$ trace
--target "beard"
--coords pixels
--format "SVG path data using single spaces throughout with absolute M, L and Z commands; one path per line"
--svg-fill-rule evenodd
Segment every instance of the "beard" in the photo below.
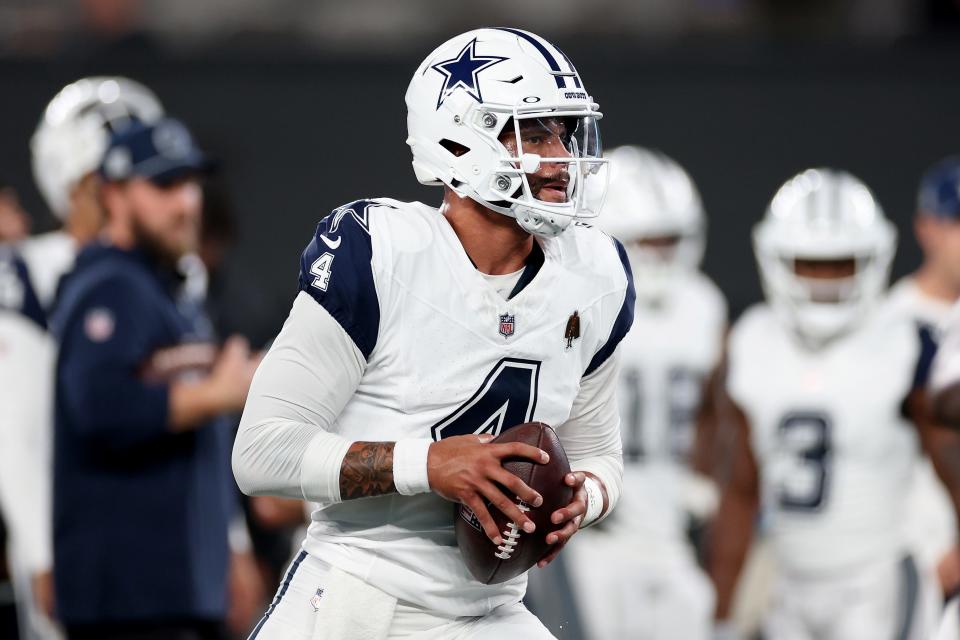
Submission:
M 569 186 L 569 172 L 565 167 L 550 175 L 527 174 L 527 179 L 533 198 L 541 200 L 540 194 L 545 185 L 556 182 L 561 181 Z M 569 200 L 569 196 L 567 196 L 560 202 L 565 202 Z
M 142 250 L 154 261 L 166 268 L 176 270 L 178 262 L 185 254 L 189 252 L 190 248 L 166 240 L 162 235 L 151 230 L 141 223 L 138 217 L 134 215 L 132 221 L 132 229 L 136 244 Z

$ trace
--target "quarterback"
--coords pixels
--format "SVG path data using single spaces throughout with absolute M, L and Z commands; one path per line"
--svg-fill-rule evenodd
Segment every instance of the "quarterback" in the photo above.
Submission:
M 632 324 L 634 293 L 625 251 L 617 242 L 580 220 L 595 215 L 585 195 L 606 180 L 596 124 L 601 115 L 568 57 L 534 33 L 504 28 L 475 30 L 453 38 L 432 52 L 416 71 L 407 91 L 408 140 L 418 181 L 445 187 L 441 208 L 383 198 L 359 200 L 336 209 L 321 221 L 300 260 L 299 291 L 286 323 L 254 378 L 234 449 L 234 473 L 246 494 L 285 496 L 318 502 L 307 537 L 252 638 L 289 640 L 331 638 L 490 638 L 507 633 L 524 638 L 550 638 L 548 630 L 522 605 L 526 576 L 488 586 L 471 578 L 454 540 L 453 501 L 471 506 L 491 541 L 504 543 L 487 509 L 500 509 L 529 536 L 544 536 L 553 549 L 539 563 L 547 564 L 577 530 L 609 514 L 619 497 L 622 469 L 619 420 L 616 402 L 617 346 Z M 545 464 L 544 452 L 522 444 L 489 444 L 497 433 L 533 419 L 555 427 L 574 470 L 564 479 L 574 490 L 573 502 L 551 514 L 554 530 L 535 530 L 516 500 L 538 507 L 543 499 L 501 466 L 502 458 L 519 456 Z

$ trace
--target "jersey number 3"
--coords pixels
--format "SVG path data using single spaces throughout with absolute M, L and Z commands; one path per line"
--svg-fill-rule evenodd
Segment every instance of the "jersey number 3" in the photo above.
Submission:
M 489 433 L 497 436 L 504 430 L 530 421 L 535 411 L 541 362 L 514 358 L 503 358 L 494 366 L 476 392 L 450 415 L 432 426 L 431 433 L 435 441 L 452 436 Z
M 783 456 L 778 495 L 780 509 L 794 511 L 815 511 L 820 509 L 827 494 L 830 450 L 830 421 L 827 415 L 819 412 L 794 412 L 787 415 L 780 423 L 778 436 Z

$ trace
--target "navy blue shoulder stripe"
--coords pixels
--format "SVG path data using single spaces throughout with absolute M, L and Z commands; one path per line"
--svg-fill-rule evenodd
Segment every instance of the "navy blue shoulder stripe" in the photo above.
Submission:
M 529 42 L 539 51 L 546 61 L 551 70 L 557 73 L 564 73 L 561 68 L 557 60 L 541 42 L 537 38 L 526 32 L 517 29 L 501 27 L 495 27 L 495 29 L 505 31 L 513 34 L 524 39 Z M 558 88 L 566 88 L 566 83 L 565 76 L 559 75 L 555 75 L 555 80 Z
M 299 289 L 307 293 L 331 314 L 349 335 L 365 358 L 369 358 L 377 342 L 380 319 L 380 310 L 372 268 L 372 249 L 368 213 L 370 207 L 377 206 L 393 208 L 389 205 L 369 200 L 359 200 L 336 209 L 320 221 L 313 238 L 301 254 L 299 280 Z
M 21 257 L 8 248 L 1 248 L 0 253 L 0 310 L 8 310 L 23 316 L 43 330 L 47 329 L 47 315 L 42 306 L 32 284 L 26 264 Z
M 606 342 L 594 356 L 583 375 L 586 376 L 592 373 L 604 363 L 612 355 L 616 348 L 632 327 L 634 316 L 634 309 L 636 296 L 631 267 L 623 246 L 618 240 L 612 239 L 615 245 L 627 279 L 627 287 L 623 303 Z
M 918 336 L 921 348 L 913 379 L 913 389 L 923 388 L 927 385 L 934 357 L 938 347 L 933 328 L 923 323 L 918 323 Z

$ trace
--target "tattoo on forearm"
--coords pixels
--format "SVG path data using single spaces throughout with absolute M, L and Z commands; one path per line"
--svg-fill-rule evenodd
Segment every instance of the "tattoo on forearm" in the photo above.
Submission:
M 340 484 L 341 499 L 345 500 L 382 495 L 396 492 L 392 471 L 394 442 L 356 442 L 351 445 L 341 465 Z

